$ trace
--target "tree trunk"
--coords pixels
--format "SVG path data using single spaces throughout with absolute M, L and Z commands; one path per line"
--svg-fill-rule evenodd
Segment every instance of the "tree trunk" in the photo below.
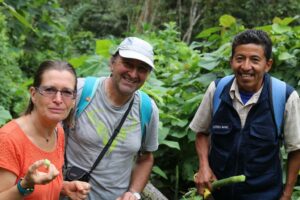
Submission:
M 153 4 L 152 0 L 145 0 L 144 3 L 143 7 L 141 11 L 140 16 L 137 23 L 137 30 L 138 32 L 142 32 L 142 28 L 144 23 L 150 23 L 151 21 L 151 17 L 153 9 Z
M 199 7 L 198 2 L 196 0 L 192 0 L 191 6 L 190 9 L 189 22 L 189 26 L 185 34 L 184 35 L 182 40 L 186 42 L 186 43 L 190 43 L 191 36 L 193 31 L 193 28 L 198 21 L 202 13 L 202 10 L 198 11 Z
M 143 200 L 168 200 L 161 192 L 150 183 L 148 183 L 144 189 L 141 195 Z

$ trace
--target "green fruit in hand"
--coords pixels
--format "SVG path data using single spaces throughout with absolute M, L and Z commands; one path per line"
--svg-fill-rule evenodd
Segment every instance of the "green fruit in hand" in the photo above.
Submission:
M 50 166 L 51 162 L 47 159 L 44 160 L 44 164 L 48 169 Z

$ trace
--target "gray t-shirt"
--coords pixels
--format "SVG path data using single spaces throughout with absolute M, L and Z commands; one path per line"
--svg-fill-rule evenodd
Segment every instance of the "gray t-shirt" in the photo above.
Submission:
M 134 103 L 119 133 L 101 161 L 92 173 L 90 183 L 92 187 L 89 195 L 89 199 L 94 200 L 114 200 L 128 189 L 132 170 L 134 166 L 136 156 L 141 147 L 141 143 L 142 137 L 140 121 L 140 99 L 137 91 L 134 96 Z M 76 121 L 75 131 L 70 133 L 67 139 L 67 147 L 66 147 L 68 167 L 77 166 L 88 171 L 111 136 L 114 130 L 118 125 L 128 107 L 130 100 L 124 105 L 120 107 L 116 107 L 110 104 L 104 91 L 104 78 L 102 78 L 94 97 L 86 109 L 82 112 L 80 116 Z M 152 99 L 152 114 L 142 150 L 151 152 L 157 150 L 158 146 L 158 124 L 159 120 L 157 107 Z M 81 94 L 83 86 L 84 79 L 78 78 L 78 93 Z

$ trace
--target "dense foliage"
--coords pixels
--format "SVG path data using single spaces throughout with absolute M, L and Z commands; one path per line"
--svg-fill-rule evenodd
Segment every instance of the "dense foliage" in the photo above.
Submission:
M 193 175 L 197 169 L 198 163 L 194 145 L 195 135 L 188 127 L 209 83 L 214 79 L 231 73 L 228 61 L 231 53 L 231 41 L 234 35 L 248 27 L 254 26 L 258 29 L 262 29 L 268 32 L 274 44 L 273 51 L 274 64 L 271 73 L 277 77 L 288 82 L 300 92 L 300 29 L 298 16 L 284 18 L 274 17 L 273 21 L 264 26 L 255 26 L 255 24 L 263 25 L 268 23 L 262 23 L 245 24 L 242 19 L 235 18 L 230 15 L 224 15 L 208 26 L 194 34 L 192 41 L 188 44 L 182 41 L 182 24 L 173 22 L 163 23 L 171 18 L 161 16 L 161 23 L 156 27 L 143 24 L 137 29 L 138 25 L 132 22 L 131 26 L 126 23 L 138 20 L 142 7 L 133 7 L 133 3 L 143 6 L 140 1 L 100 1 L 93 1 L 89 4 L 84 4 L 90 1 L 26 0 L 8 0 L 4 2 L 0 0 L 0 42 L 3 46 L 0 50 L 1 71 L 0 76 L 1 83 L 0 88 L 0 126 L 13 117 L 17 117 L 24 109 L 28 100 L 27 88 L 31 81 L 32 73 L 43 59 L 62 59 L 67 60 L 75 66 L 79 76 L 96 75 L 109 75 L 108 61 L 111 54 L 124 35 L 135 35 L 145 39 L 152 43 L 155 49 L 155 61 L 156 69 L 142 89 L 154 98 L 160 110 L 159 150 L 155 154 L 156 160 L 150 180 L 167 196 L 171 199 L 179 199 L 187 192 L 189 187 L 193 187 Z M 219 4 L 215 1 L 207 1 L 217 10 L 225 12 L 221 5 L 227 6 L 234 5 L 223 2 Z M 248 1 L 241 1 L 241 7 L 246 6 L 253 8 L 253 4 Z M 118 2 L 128 3 L 131 7 L 123 8 Z M 216 17 L 211 13 L 210 18 L 200 19 L 208 22 Z M 286 8 L 282 7 L 278 10 L 283 16 Z M 291 11 L 296 10 L 296 6 L 290 3 Z M 294 198 L 300 196 L 300 192 L 295 191 Z M 167 7 L 168 3 L 163 1 L 158 1 Z M 240 13 L 249 17 L 250 13 Z M 123 17 L 120 22 L 117 14 Z M 186 7 L 183 12 L 189 13 Z M 195 1 L 201 4 L 205 1 Z M 174 9 L 173 16 L 177 16 Z M 102 6 L 101 11 L 96 9 Z

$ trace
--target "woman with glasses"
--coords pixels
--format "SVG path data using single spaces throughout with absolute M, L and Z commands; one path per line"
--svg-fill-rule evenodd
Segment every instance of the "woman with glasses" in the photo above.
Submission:
M 63 181 L 62 169 L 64 162 L 64 132 L 59 122 L 64 121 L 70 123 L 75 103 L 76 91 L 76 74 L 73 67 L 68 63 L 60 61 L 45 61 L 40 65 L 34 78 L 33 86 L 29 88 L 30 96 L 30 101 L 27 109 L 22 116 L 9 122 L 0 129 L 0 200 L 16 200 L 20 199 L 33 200 L 55 200 L 59 199 L 60 195 L 65 195 L 75 200 L 85 199 L 90 189 L 90 185 L 84 182 L 76 181 L 69 182 Z

